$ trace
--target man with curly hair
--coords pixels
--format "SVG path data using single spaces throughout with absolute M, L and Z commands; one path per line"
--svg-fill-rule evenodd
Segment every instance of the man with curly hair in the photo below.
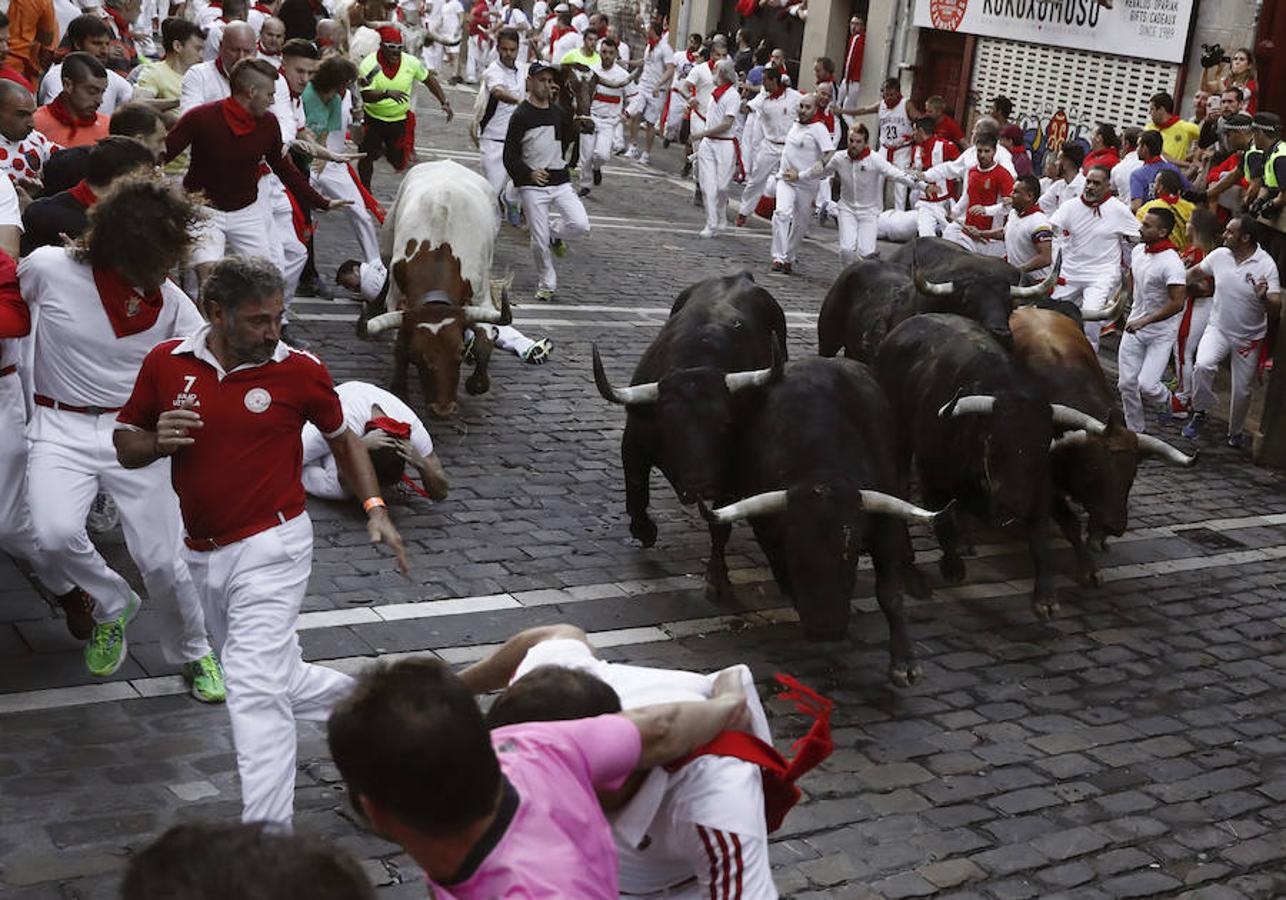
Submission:
M 84 660 L 91 674 L 104 678 L 118 671 L 127 656 L 126 629 L 142 602 L 122 576 L 109 567 L 86 535 L 85 518 L 100 488 L 116 500 L 127 546 L 140 572 L 149 599 L 177 618 L 162 633 L 163 650 L 170 662 L 179 663 L 196 699 L 216 703 L 226 698 L 222 671 L 207 639 L 201 605 L 181 555 L 182 526 L 177 499 L 169 486 L 169 464 L 131 471 L 118 464 L 112 438 L 117 411 L 127 403 L 143 358 L 161 340 L 194 332 L 204 323 L 192 301 L 166 276 L 186 263 L 200 208 L 180 190 L 153 176 L 136 176 L 124 180 L 89 209 L 89 230 L 79 248 L 43 246 L 24 258 L 18 267 L 23 296 L 34 314 L 32 386 L 36 411 L 30 424 L 29 495 L 33 533 L 44 565 L 85 590 L 91 599 Z

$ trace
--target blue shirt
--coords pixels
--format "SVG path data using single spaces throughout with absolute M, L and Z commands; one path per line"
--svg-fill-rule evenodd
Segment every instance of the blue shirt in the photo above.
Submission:
M 1131 174 L 1130 181 L 1130 187 L 1131 199 L 1145 201 L 1150 199 L 1152 185 L 1158 172 L 1164 169 L 1169 169 L 1179 174 L 1183 190 L 1191 189 L 1191 185 L 1180 169 L 1172 163 L 1162 158 L 1159 158 L 1142 166 Z

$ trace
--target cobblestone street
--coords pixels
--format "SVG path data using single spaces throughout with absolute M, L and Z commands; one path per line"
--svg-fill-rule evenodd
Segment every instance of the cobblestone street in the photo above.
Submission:
M 617 158 L 585 203 L 594 231 L 558 263 L 560 286 L 555 302 L 539 305 L 526 232 L 503 226 L 494 273 L 514 272 L 515 326 L 556 344 L 551 361 L 538 368 L 497 352 L 488 395 L 462 396 L 456 419 L 427 423 L 452 485 L 446 502 L 403 497 L 392 507 L 412 561 L 408 579 L 368 540 L 359 509 L 310 500 L 317 549 L 300 631 L 306 657 L 354 672 L 374 657 L 423 651 L 463 665 L 527 626 L 565 621 L 582 626 L 609 660 L 705 670 L 745 661 L 769 699 L 773 673 L 787 671 L 834 700 L 835 754 L 801 783 L 806 795 L 773 838 L 777 885 L 789 897 L 1097 898 L 1112 897 L 1272 898 L 1286 896 L 1286 481 L 1211 439 L 1191 470 L 1143 464 L 1133 490 L 1129 531 L 1100 556 L 1103 588 L 1078 588 L 1067 544 L 1055 542 L 1062 614 L 1049 624 L 1034 618 L 1027 545 L 1017 533 L 981 532 L 963 586 L 943 588 L 929 530 L 913 529 L 918 560 L 935 591 L 929 601 L 908 600 L 908 625 L 925 677 L 910 689 L 887 682 L 887 632 L 864 560 L 847 640 L 807 643 L 745 524 L 734 528 L 727 557 L 741 610 L 714 607 L 701 590 L 709 537 L 702 519 L 654 475 L 652 507 L 661 535 L 650 551 L 628 536 L 619 449 L 624 413 L 599 398 L 590 369 L 591 343 L 597 343 L 613 382 L 623 385 L 681 289 L 702 278 L 749 269 L 786 309 L 792 359 L 816 352 L 816 312 L 839 267 L 833 228 L 815 229 L 794 276 L 770 276 L 767 223 L 704 241 L 690 181 L 678 179 L 682 149 L 658 146 L 651 170 Z M 237 818 L 241 806 L 227 712 L 195 702 L 159 650 L 160 615 L 147 605 L 129 630 L 130 659 L 113 678 L 95 682 L 85 671 L 80 645 L 10 562 L 0 561 L 0 898 L 114 898 L 120 870 L 131 854 L 178 820 Z M 406 855 L 357 825 L 318 727 L 302 724 L 295 827 L 332 839 L 358 857 L 384 897 L 424 897 L 423 877 Z M 293 324 L 340 380 L 389 381 L 391 341 L 361 342 L 354 335 L 354 301 L 297 300 Z M 476 168 L 463 114 L 447 127 L 435 103 L 421 103 L 421 159 L 445 156 Z M 316 248 L 326 279 L 357 247 L 342 213 L 322 220 Z M 767 703 L 778 747 L 786 751 L 806 726 L 786 705 Z M 119 530 L 99 537 L 112 564 L 128 567 Z M 379 162 L 375 194 L 391 201 L 397 179 Z M 1188 452 L 1193 447 L 1173 429 L 1158 432 Z M 452 97 L 466 111 L 471 93 Z

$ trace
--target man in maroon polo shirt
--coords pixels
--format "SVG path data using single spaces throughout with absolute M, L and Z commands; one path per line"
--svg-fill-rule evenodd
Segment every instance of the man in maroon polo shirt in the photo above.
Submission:
M 277 174 L 300 202 L 318 210 L 337 209 L 350 205 L 350 201 L 328 199 L 317 192 L 284 152 L 279 123 L 269 110 L 274 100 L 277 72 L 263 60 L 243 59 L 234 65 L 230 74 L 231 97 L 194 107 L 181 117 L 167 137 L 167 162 L 191 146 L 191 162 L 183 183 L 186 190 L 203 193 L 211 212 L 204 225 L 192 259 L 199 277 L 204 278 L 216 261 L 228 254 L 265 255 L 284 273 L 285 263 L 281 241 L 275 239 L 270 208 L 257 202 L 260 164 L 265 163 Z
M 297 719 L 325 720 L 333 704 L 349 690 L 353 680 L 340 672 L 303 662 L 295 627 L 310 573 L 313 537 L 301 480 L 301 428 L 312 421 L 326 438 L 341 474 L 364 504 L 371 541 L 385 543 L 407 570 L 401 538 L 388 516 L 369 457 L 359 437 L 345 426 L 341 405 L 326 367 L 311 354 L 291 349 L 280 341 L 284 280 L 271 262 L 261 258 L 228 258 L 216 263 L 202 291 L 209 324 L 185 339 L 160 342 L 145 358 L 129 401 L 119 414 L 114 438 L 118 459 L 125 468 L 143 467 L 168 456 L 187 534 L 185 559 L 204 608 L 213 643 L 221 649 L 243 798 L 243 820 L 289 824 L 292 819 Z

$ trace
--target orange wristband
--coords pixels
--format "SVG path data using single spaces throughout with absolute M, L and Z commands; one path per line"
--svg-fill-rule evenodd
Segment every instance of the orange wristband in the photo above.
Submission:
M 378 496 L 372 496 L 364 501 L 362 505 L 364 512 L 369 514 L 372 509 L 381 507 L 386 508 L 386 503 L 382 497 Z

